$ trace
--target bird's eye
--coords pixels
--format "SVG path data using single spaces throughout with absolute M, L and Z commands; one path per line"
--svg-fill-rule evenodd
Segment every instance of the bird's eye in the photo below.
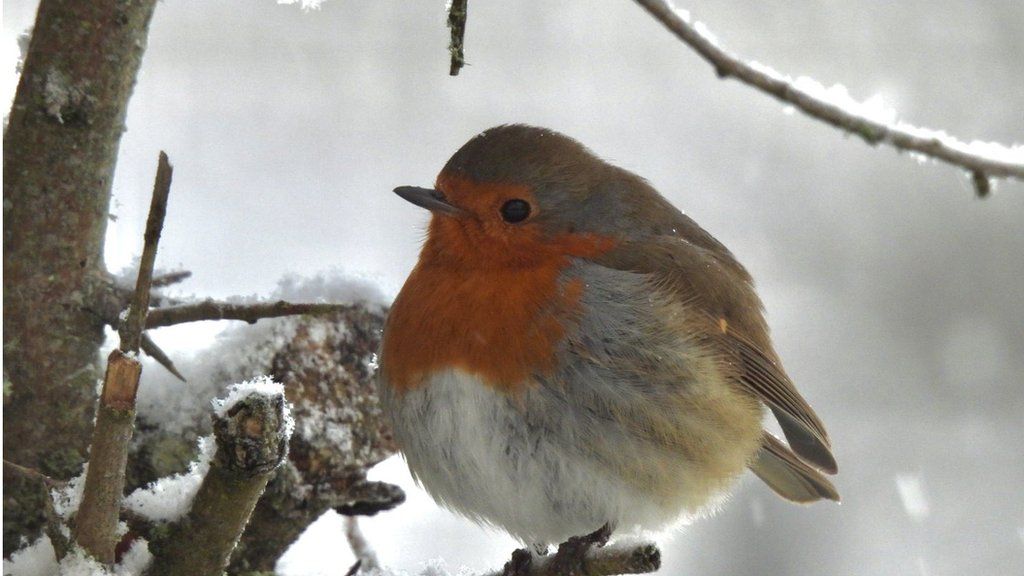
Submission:
M 526 219 L 531 214 L 531 207 L 529 203 L 521 199 L 512 199 L 503 204 L 500 211 L 502 217 L 506 222 L 513 223 L 519 223 Z

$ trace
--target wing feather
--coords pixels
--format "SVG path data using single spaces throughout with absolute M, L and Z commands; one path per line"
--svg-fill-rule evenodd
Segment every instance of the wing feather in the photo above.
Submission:
M 729 251 L 687 217 L 680 215 L 677 236 L 662 235 L 623 241 L 612 251 L 597 259 L 597 263 L 612 268 L 649 274 L 658 286 L 670 291 L 681 301 L 691 301 L 709 316 L 709 326 L 721 325 L 722 329 L 716 340 L 728 356 L 742 367 L 738 384 L 771 408 L 793 450 L 798 456 L 826 473 L 835 474 L 838 468 L 831 450 L 831 442 L 823 424 L 783 370 L 771 345 L 761 303 L 754 290 L 750 276 Z

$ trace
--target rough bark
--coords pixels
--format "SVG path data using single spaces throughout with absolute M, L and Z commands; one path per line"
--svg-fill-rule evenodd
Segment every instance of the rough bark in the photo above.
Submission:
M 271 482 L 255 510 L 232 561 L 231 572 L 272 571 L 277 560 L 311 522 L 330 509 L 358 508 L 357 512 L 383 510 L 403 502 L 404 494 L 396 487 L 365 482 L 365 474 L 368 469 L 394 452 L 393 442 L 381 416 L 369 361 L 378 347 L 383 320 L 382 314 L 351 305 L 341 312 L 321 317 L 306 317 L 288 320 L 288 338 L 272 338 L 264 354 L 252 355 L 255 362 L 244 371 L 264 372 L 285 385 L 287 399 L 292 405 L 297 428 L 291 439 L 288 461 Z
M 215 417 L 214 424 L 217 452 L 185 519 L 171 526 L 166 538 L 151 543 L 154 559 L 148 574 L 152 576 L 174 576 L 187 574 L 195 576 L 218 576 L 222 574 L 256 503 L 273 473 L 286 457 L 289 434 L 284 397 L 252 394 L 237 403 L 222 416 Z
M 103 338 L 103 321 L 83 310 L 96 279 L 104 274 L 102 253 L 113 173 L 128 102 L 143 55 L 155 0 L 42 0 L 4 137 L 3 154 L 4 198 L 4 300 L 3 329 L 5 386 L 10 388 L 4 404 L 4 459 L 37 469 L 52 477 L 67 478 L 77 473 L 86 453 L 96 399 L 95 384 L 100 375 L 97 353 Z M 34 495 L 12 486 L 4 490 L 4 555 L 14 550 L 22 536 L 33 537 L 44 521 Z

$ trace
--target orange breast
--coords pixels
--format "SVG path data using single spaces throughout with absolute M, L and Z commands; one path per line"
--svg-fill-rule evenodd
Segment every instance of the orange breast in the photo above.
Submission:
M 475 266 L 451 267 L 445 258 L 433 257 L 430 242 L 392 307 L 384 334 L 381 369 L 388 384 L 401 392 L 423 384 L 431 374 L 450 368 L 460 369 L 477 375 L 494 388 L 511 392 L 535 373 L 549 373 L 557 367 L 557 351 L 576 314 L 583 287 L 579 281 L 560 281 L 560 274 L 569 263 L 569 254 L 560 248 L 572 247 L 573 255 L 595 254 L 607 250 L 612 243 L 604 239 L 573 237 L 546 244 L 543 249 L 544 256 L 527 265 L 509 266 L 499 259 L 481 261 Z

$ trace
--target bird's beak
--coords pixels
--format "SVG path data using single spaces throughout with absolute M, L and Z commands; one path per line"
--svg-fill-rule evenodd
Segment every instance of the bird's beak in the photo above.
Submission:
M 395 193 L 402 198 L 416 205 L 436 213 L 455 216 L 462 215 L 466 213 L 463 209 L 457 207 L 449 203 L 442 192 L 432 189 L 410 186 L 402 186 L 394 189 Z

